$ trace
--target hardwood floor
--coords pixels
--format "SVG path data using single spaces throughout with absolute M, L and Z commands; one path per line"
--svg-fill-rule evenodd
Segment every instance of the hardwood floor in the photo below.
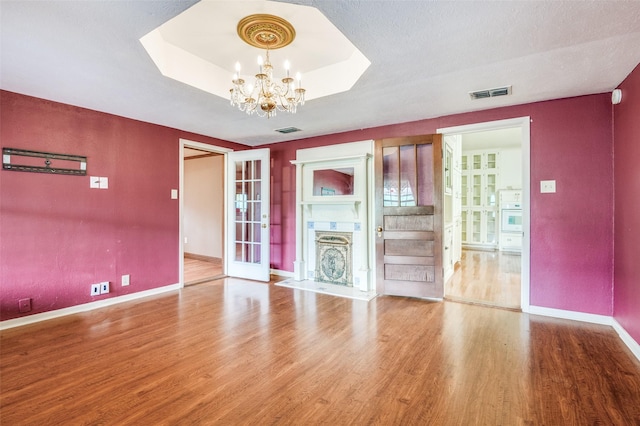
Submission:
M 72 425 L 238 424 L 531 425 L 637 425 L 640 421 L 640 364 L 610 327 L 535 316 L 513 311 L 451 302 L 433 302 L 397 297 L 378 297 L 369 303 L 225 277 L 222 281 L 187 287 L 182 290 L 0 332 L 0 416 L 3 425 Z
M 456 268 L 454 275 L 445 284 L 445 297 L 450 300 L 460 301 L 514 309 L 519 309 L 521 305 L 521 255 L 497 251 L 486 251 L 463 249 L 461 258 L 460 267 Z
M 191 258 L 184 256 L 184 279 L 185 285 L 197 284 L 221 277 L 223 275 L 221 262 L 214 262 Z

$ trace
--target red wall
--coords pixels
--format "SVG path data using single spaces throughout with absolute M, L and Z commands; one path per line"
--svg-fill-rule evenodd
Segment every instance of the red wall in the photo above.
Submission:
M 273 268 L 292 271 L 295 258 L 295 169 L 289 162 L 295 158 L 296 149 L 379 138 L 433 133 L 440 128 L 526 116 L 531 118 L 531 305 L 612 316 L 613 253 L 613 204 L 612 111 L 608 93 L 475 112 L 420 121 L 270 145 L 273 160 L 272 179 L 274 184 L 272 218 Z M 556 179 L 557 194 L 540 194 L 539 181 Z
M 614 276 L 615 280 L 614 305 L 614 317 L 636 341 L 640 343 L 640 145 L 640 64 L 619 86 L 623 93 L 622 102 L 614 107 L 615 209 L 615 262 Z
M 179 279 L 179 201 L 170 199 L 170 190 L 179 187 L 179 137 L 239 149 L 245 147 L 168 128 L 0 90 L 0 140 L 3 147 L 87 156 L 87 176 L 65 176 L 0 170 L 0 282 L 1 288 L 0 319 L 4 320 L 19 316 L 18 299 L 32 298 L 33 309 L 29 314 L 53 310 L 177 283 Z M 111 281 L 111 294 L 90 297 L 90 284 Z M 89 189 L 89 176 L 104 176 L 109 178 L 109 190 Z M 125 288 L 119 284 L 122 274 L 131 274 L 131 285 Z

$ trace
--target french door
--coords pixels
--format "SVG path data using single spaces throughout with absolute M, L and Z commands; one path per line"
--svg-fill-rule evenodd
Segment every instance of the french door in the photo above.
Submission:
M 376 282 L 378 294 L 426 298 L 444 298 L 442 259 L 442 135 L 425 135 L 377 140 L 375 153 L 376 251 Z
M 270 281 L 270 231 L 269 227 L 270 201 L 270 149 L 257 149 L 227 153 L 227 227 L 226 234 L 227 246 L 225 259 L 227 259 L 227 275 L 237 277 L 263 281 Z

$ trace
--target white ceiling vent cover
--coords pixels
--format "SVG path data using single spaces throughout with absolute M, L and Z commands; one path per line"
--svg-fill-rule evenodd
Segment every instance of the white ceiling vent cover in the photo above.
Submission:
M 275 129 L 275 131 L 283 134 L 287 134 L 296 132 L 301 131 L 301 129 L 294 127 L 283 127 L 285 128 Z
M 469 95 L 472 100 L 501 96 L 512 95 L 512 85 L 506 86 L 497 88 L 487 89 L 471 92 L 469 92 Z

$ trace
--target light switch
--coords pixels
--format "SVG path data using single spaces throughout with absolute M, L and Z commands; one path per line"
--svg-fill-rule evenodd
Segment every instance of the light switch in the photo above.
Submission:
M 171 199 L 178 199 L 178 190 L 176 189 L 171 189 Z
M 543 181 L 540 181 L 540 192 L 543 193 L 555 193 L 556 191 L 556 181 L 554 180 L 547 180 Z
M 100 177 L 90 176 L 90 188 L 100 188 Z
M 100 177 L 100 189 L 108 189 L 108 177 Z

